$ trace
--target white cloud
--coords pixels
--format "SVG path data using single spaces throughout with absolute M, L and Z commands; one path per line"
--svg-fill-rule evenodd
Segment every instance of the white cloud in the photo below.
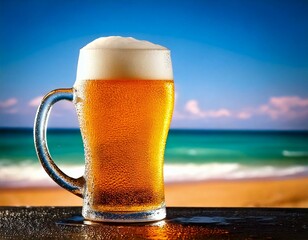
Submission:
M 248 111 L 243 111 L 239 112 L 237 115 L 236 113 L 236 117 L 243 120 L 248 119 L 252 117 L 252 113 Z
M 253 108 L 248 106 L 244 106 L 244 108 L 238 111 L 230 110 L 232 109 L 223 108 L 212 110 L 203 110 L 197 99 L 192 99 L 186 102 L 184 106 L 184 110 L 175 109 L 174 114 L 174 118 L 179 119 L 194 119 L 217 118 L 235 118 L 243 121 L 261 115 L 270 117 L 272 120 L 285 119 L 297 119 L 307 117 L 308 119 L 308 98 L 303 98 L 296 96 L 283 96 L 281 97 L 271 97 L 266 104 L 261 105 Z
M 195 116 L 202 117 L 206 116 L 205 115 L 205 114 L 199 107 L 199 103 L 195 100 L 189 100 L 185 105 L 185 110 L 189 113 Z
M 260 114 L 266 115 L 275 120 L 276 119 L 280 118 L 289 119 L 301 118 L 307 116 L 308 118 L 308 98 L 304 99 L 297 96 L 286 96 L 282 97 L 271 97 L 268 102 L 268 103 L 260 106 L 257 111 Z
M 2 101 L 0 101 L 0 109 L 6 109 L 12 107 L 16 105 L 18 101 L 16 98 L 9 98 L 9 99 Z
M 174 105 L 176 106 L 177 101 L 179 96 L 179 95 L 175 90 L 174 95 Z
M 68 111 L 73 112 L 75 112 L 74 104 L 72 102 L 68 101 L 60 101 L 55 104 L 53 110 L 51 114 L 56 117 L 60 117 L 64 115 L 67 115 Z M 31 107 L 36 108 L 40 105 L 43 98 L 43 96 L 38 96 L 29 101 L 28 104 Z
M 0 111 L 3 113 L 10 114 L 14 114 L 18 112 L 18 108 L 17 110 L 16 106 L 18 102 L 17 98 L 13 98 L 15 97 L 2 101 L 0 101 Z
M 216 110 L 211 110 L 207 111 L 203 110 L 199 107 L 199 105 L 198 101 L 193 99 L 194 100 L 189 100 L 185 105 L 185 111 L 190 114 L 190 116 L 196 117 L 199 118 L 214 118 L 229 117 L 232 115 L 231 111 L 225 108 L 223 108 Z
M 229 117 L 233 115 L 232 114 L 230 110 L 223 108 L 222 109 L 207 111 L 205 116 L 215 118 L 225 117 Z
M 41 101 L 43 98 L 43 96 L 39 96 L 35 98 L 31 100 L 30 100 L 28 104 L 30 105 L 28 106 L 34 107 L 38 107 L 40 105 Z

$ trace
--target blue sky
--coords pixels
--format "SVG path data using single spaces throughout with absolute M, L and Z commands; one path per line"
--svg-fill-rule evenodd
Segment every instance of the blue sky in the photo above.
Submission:
M 176 105 L 171 128 L 238 129 L 308 129 L 308 1 L 230 1 L 226 0 L 210 1 L 60 1 L 53 0 L 45 1 L 5 0 L 0 2 L 0 126 L 25 127 L 32 127 L 39 99 L 52 89 L 72 86 L 75 80 L 78 55 L 79 49 L 97 37 L 114 35 L 129 36 L 154 42 L 165 46 L 171 49 L 176 90 Z M 78 127 L 76 115 L 70 103 L 63 103 L 54 107 L 50 120 L 49 127 Z

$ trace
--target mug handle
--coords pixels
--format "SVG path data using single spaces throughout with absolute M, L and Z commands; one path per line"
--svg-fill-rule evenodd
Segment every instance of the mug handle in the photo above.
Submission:
M 80 197 L 83 197 L 83 190 L 85 181 L 83 176 L 76 179 L 71 177 L 70 177 L 60 170 L 51 157 L 47 144 L 46 133 L 49 114 L 52 107 L 55 103 L 61 100 L 68 100 L 72 102 L 74 98 L 73 89 L 69 88 L 70 89 L 56 89 L 48 93 L 42 100 L 37 112 L 35 120 L 34 129 L 34 143 L 37 155 L 42 165 L 49 176 L 58 184 L 65 189 Z

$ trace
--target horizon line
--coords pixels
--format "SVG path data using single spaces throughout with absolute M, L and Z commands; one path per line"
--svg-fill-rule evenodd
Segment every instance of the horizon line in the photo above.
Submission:
M 308 132 L 308 129 L 242 129 L 220 128 L 171 128 L 168 130 L 175 131 L 251 131 L 256 132 L 258 131 L 263 132 L 268 131 L 276 132 L 280 131 L 289 132 L 295 131 L 300 132 L 298 131 L 304 132 Z M 3 130 L 29 130 L 33 131 L 33 127 L 22 127 L 4 126 L 0 126 L 0 131 Z M 48 130 L 65 130 L 80 130 L 80 128 L 76 127 L 50 127 L 46 129 Z

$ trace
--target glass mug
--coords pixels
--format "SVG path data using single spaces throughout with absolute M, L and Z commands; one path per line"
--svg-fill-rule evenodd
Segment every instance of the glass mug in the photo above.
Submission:
M 121 222 L 142 222 L 159 220 L 165 218 L 166 214 L 164 198 L 164 189 L 163 168 L 165 145 L 172 116 L 174 101 L 174 89 L 171 59 L 169 50 L 161 46 L 131 38 L 114 37 L 98 38 L 80 50 L 77 71 L 77 77 L 73 88 L 65 89 L 57 89 L 47 94 L 43 99 L 37 111 L 34 128 L 34 139 L 36 151 L 41 164 L 52 179 L 61 186 L 74 194 L 83 198 L 82 214 L 84 218 L 92 221 Z M 68 176 L 59 169 L 52 159 L 47 146 L 46 133 L 48 118 L 52 105 L 61 100 L 73 101 L 77 112 L 85 153 L 85 169 L 84 176 L 76 179 Z

